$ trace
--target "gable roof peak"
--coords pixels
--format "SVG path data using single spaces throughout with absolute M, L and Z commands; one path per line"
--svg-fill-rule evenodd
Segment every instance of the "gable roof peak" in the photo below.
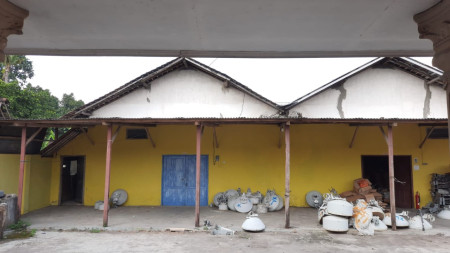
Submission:
M 116 89 L 98 98 L 87 104 L 72 111 L 61 117 L 65 119 L 70 118 L 80 118 L 87 117 L 94 111 L 118 99 L 135 90 L 144 86 L 152 81 L 157 79 L 175 70 L 185 68 L 191 68 L 195 69 L 222 81 L 227 82 L 227 85 L 235 88 L 276 109 L 281 112 L 281 107 L 275 103 L 259 94 L 225 74 L 215 69 L 188 57 L 178 57 L 136 78 Z

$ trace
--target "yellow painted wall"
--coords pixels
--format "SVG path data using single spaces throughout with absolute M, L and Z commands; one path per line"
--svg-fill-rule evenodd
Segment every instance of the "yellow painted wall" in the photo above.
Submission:
M 25 161 L 24 186 L 22 206 L 22 213 L 26 213 L 49 205 L 50 195 L 51 171 L 51 166 L 52 158 L 41 158 L 40 155 L 25 155 Z M 19 168 L 20 155 L 16 154 L 0 154 L 0 189 L 4 190 L 6 194 L 18 194 Z
M 20 156 L 15 154 L 0 154 L 0 189 L 4 191 L 6 195 L 12 193 L 17 194 L 18 188 L 19 166 Z
M 347 148 L 353 134 L 354 128 L 347 125 L 295 125 L 291 126 L 291 202 L 293 206 L 306 206 L 305 195 L 310 190 L 326 192 L 333 186 L 339 192 L 352 189 L 352 180 L 361 177 L 361 155 L 387 155 L 387 146 L 378 127 L 360 127 L 353 149 Z M 212 128 L 206 126 L 202 140 L 202 154 L 209 154 L 209 203 L 217 192 L 239 187 L 245 191 L 249 186 L 253 191 L 259 190 L 264 193 L 268 189 L 275 189 L 280 195 L 284 195 L 284 141 L 282 149 L 278 147 L 280 132 L 278 126 L 266 125 L 223 125 L 216 128 L 220 148 L 213 150 Z M 126 205 L 160 205 L 161 199 L 162 155 L 195 154 L 195 126 L 160 126 L 149 128 L 152 137 L 156 144 L 156 148 L 152 147 L 149 140 L 125 140 L 125 126 L 120 131 L 112 147 L 111 184 L 110 191 L 120 188 L 126 189 L 130 195 Z M 58 204 L 59 198 L 61 156 L 86 156 L 84 205 L 92 205 L 103 198 L 106 145 L 106 127 L 100 126 L 89 129 L 88 134 L 94 141 L 94 146 L 83 133 L 59 151 L 52 163 L 51 204 Z M 419 171 L 413 171 L 413 189 L 421 192 L 423 205 L 431 200 L 429 189 L 430 173 L 449 173 L 449 158 L 447 150 L 447 140 L 429 140 L 421 151 L 418 147 L 425 134 L 425 129 L 412 124 L 394 127 L 394 155 L 411 155 L 413 159 L 418 157 Z M 220 155 L 219 162 L 213 163 L 213 155 Z
M 215 153 L 221 157 L 219 163 L 213 164 L 212 128 L 206 126 L 202 140 L 202 154 L 209 154 L 209 200 L 211 201 L 215 193 L 232 188 L 242 187 L 245 191 L 249 186 L 254 190 L 264 191 L 268 188 L 275 189 L 280 192 L 284 189 L 284 150 L 278 148 L 279 128 L 275 126 L 223 126 L 216 129 L 218 136 L 220 147 Z M 126 189 L 129 195 L 126 205 L 161 205 L 162 156 L 177 154 L 195 154 L 196 126 L 158 126 L 149 128 L 152 137 L 157 145 L 154 149 L 149 140 L 127 140 L 124 127 L 119 133 L 112 147 L 111 182 L 110 191 L 120 188 Z M 53 162 L 51 204 L 58 204 L 59 198 L 60 166 L 61 156 L 86 156 L 84 205 L 92 205 L 97 201 L 103 199 L 106 145 L 106 127 L 96 127 L 88 130 L 88 135 L 94 139 L 95 145 L 90 144 L 86 136 L 82 134 L 58 152 L 58 156 Z
M 360 127 L 353 148 L 348 148 L 355 128 L 347 125 L 327 125 L 292 125 L 292 148 L 291 163 L 292 201 L 295 206 L 306 206 L 305 193 L 311 190 L 317 190 L 321 192 L 327 192 L 332 186 L 339 192 L 352 190 L 352 181 L 362 176 L 361 165 L 361 155 L 388 155 L 387 145 L 378 127 Z M 425 128 L 412 124 L 402 124 L 393 128 L 394 144 L 394 155 L 411 155 L 414 164 L 414 158 L 418 159 L 419 170 L 413 170 L 413 183 L 414 193 L 418 190 L 421 194 L 421 204 L 424 205 L 431 200 L 430 187 L 431 173 L 444 173 L 449 172 L 448 140 L 428 140 L 422 149 L 417 148 L 425 135 Z
M 51 172 L 51 168 L 52 158 L 41 158 L 40 155 L 32 155 L 27 157 L 29 160 L 29 164 L 26 171 L 26 187 L 25 193 L 27 197 L 24 197 L 23 213 L 25 213 L 48 206 L 49 206 L 50 194 Z

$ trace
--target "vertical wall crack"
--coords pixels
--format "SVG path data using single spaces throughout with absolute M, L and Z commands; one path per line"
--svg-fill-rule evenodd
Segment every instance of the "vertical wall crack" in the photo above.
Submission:
M 346 88 L 345 90 L 344 85 L 343 83 L 338 86 L 339 87 L 333 88 L 340 92 L 337 103 L 337 108 L 340 118 L 345 118 L 343 109 L 342 105 L 343 101 L 346 97 Z

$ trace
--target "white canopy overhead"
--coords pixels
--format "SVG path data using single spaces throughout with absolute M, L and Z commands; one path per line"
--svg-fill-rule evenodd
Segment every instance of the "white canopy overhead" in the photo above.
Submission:
M 83 55 L 195 56 L 230 57 L 322 57 L 345 56 L 433 56 L 431 41 L 419 39 L 417 25 L 413 19 L 413 15 L 427 9 L 439 2 L 438 0 L 279 0 L 174 0 L 170 1 L 160 0 L 147 1 L 137 0 L 39 0 L 35 1 L 23 0 L 9 1 L 29 11 L 23 27 L 23 35 L 9 35 L 5 54 Z

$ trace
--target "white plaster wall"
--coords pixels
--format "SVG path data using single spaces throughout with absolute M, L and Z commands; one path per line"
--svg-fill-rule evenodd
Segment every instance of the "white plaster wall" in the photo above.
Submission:
M 431 108 L 429 118 L 447 118 L 447 109 L 446 98 L 446 94 L 445 90 L 441 87 L 433 85 L 430 86 L 431 93 L 430 108 Z
M 91 117 L 96 118 L 118 117 L 121 118 L 172 118 L 215 117 L 219 118 L 246 117 L 252 118 L 277 114 L 276 109 L 232 87 L 224 88 L 222 82 L 210 76 L 195 70 L 177 70 L 151 83 L 151 89 L 141 88 L 93 112 Z
M 346 81 L 342 87 L 329 88 L 328 90 L 317 95 L 296 106 L 290 110 L 290 115 L 301 113 L 302 117 L 315 118 L 413 118 L 417 119 L 424 118 L 446 118 L 446 107 L 445 92 L 442 88 L 435 86 L 430 86 L 429 113 L 423 108 L 426 108 L 426 102 L 427 90 L 423 80 L 401 71 L 392 69 L 368 69 L 354 76 Z M 340 95 L 342 102 L 341 107 L 338 106 Z

